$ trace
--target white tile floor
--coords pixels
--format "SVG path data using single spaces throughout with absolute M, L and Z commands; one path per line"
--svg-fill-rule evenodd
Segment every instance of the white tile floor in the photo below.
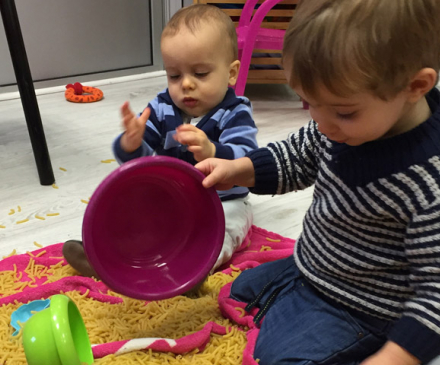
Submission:
M 0 225 L 7 227 L 0 230 L 0 255 L 6 255 L 14 249 L 21 253 L 34 248 L 34 241 L 44 245 L 48 245 L 72 238 L 80 238 L 82 218 L 86 205 L 80 200 L 87 200 L 100 182 L 117 166 L 115 162 L 108 164 L 100 161 L 113 158 L 110 146 L 113 140 L 121 131 L 119 113 L 119 108 L 125 100 L 129 100 L 134 111 L 141 111 L 153 97 L 167 85 L 164 76 L 142 80 L 109 85 L 101 87 L 106 97 L 101 102 L 87 104 L 66 103 L 62 92 L 39 96 L 38 101 L 47 139 L 58 188 L 39 185 L 35 164 L 30 144 L 20 100 L 0 101 L 1 118 L 0 127 Z M 290 131 L 297 129 L 308 120 L 308 112 L 301 109 L 301 104 L 285 85 L 256 85 L 247 92 L 253 102 L 255 119 L 259 129 L 259 144 L 264 145 L 269 141 L 285 138 Z M 255 224 L 269 230 L 294 238 L 299 234 L 303 215 L 309 204 L 312 188 L 308 191 L 276 197 L 266 196 L 252 196 L 255 215 Z M 57 216 L 48 218 L 44 221 L 35 219 L 35 214 L 44 215 L 49 212 L 61 213 Z M 28 222 L 16 224 L 26 218 Z

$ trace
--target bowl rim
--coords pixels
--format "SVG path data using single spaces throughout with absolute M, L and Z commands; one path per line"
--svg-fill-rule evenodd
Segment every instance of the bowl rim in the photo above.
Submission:
M 161 292 L 149 293 L 142 293 L 127 286 L 126 284 L 114 279 L 111 275 L 107 275 L 107 271 L 103 267 L 100 261 L 94 259 L 95 253 L 88 247 L 87 243 L 91 230 L 96 203 L 99 199 L 115 181 L 125 174 L 142 167 L 158 165 L 177 169 L 186 173 L 201 184 L 205 175 L 189 163 L 174 157 L 164 156 L 144 156 L 124 163 L 109 174 L 98 186 L 92 195 L 84 215 L 82 234 L 85 252 L 89 262 L 93 262 L 93 266 L 102 281 L 110 288 L 119 293 L 135 299 L 148 300 L 160 300 L 170 298 L 184 293 L 203 280 L 207 276 L 214 265 L 221 251 L 224 239 L 225 231 L 225 220 L 223 207 L 219 196 L 214 187 L 206 188 L 202 190 L 206 196 L 213 204 L 214 208 L 212 213 L 218 222 L 218 238 L 212 254 L 205 266 L 207 270 L 201 270 L 189 281 L 184 285 L 177 289 L 173 289 Z
M 51 322 L 53 334 L 60 360 L 63 365 L 75 365 L 84 362 L 90 363 L 90 361 L 94 361 L 90 340 L 82 317 L 76 305 L 70 298 L 65 295 L 60 294 L 52 295 L 49 309 L 51 313 Z M 81 328 L 81 341 L 84 341 L 87 346 L 87 359 L 81 359 L 75 346 L 72 334 L 69 317 L 69 308 L 72 304 L 75 309 L 76 310 L 80 323 L 78 324 Z

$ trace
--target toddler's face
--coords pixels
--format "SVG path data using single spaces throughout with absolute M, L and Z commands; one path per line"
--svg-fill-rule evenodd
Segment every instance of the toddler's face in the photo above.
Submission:
M 390 137 L 407 131 L 419 124 L 416 119 L 410 117 L 406 94 L 403 92 L 399 94 L 391 100 L 385 101 L 367 92 L 363 92 L 346 97 L 337 96 L 328 91 L 325 87 L 318 88 L 318 94 L 315 98 L 305 95 L 301 87 L 296 87 L 295 90 L 299 96 L 309 103 L 311 116 L 318 125 L 320 132 L 326 135 L 330 140 L 355 146 L 378 139 Z
M 202 29 L 193 34 L 184 27 L 176 35 L 163 37 L 161 44 L 162 56 L 168 80 L 168 86 L 171 98 L 176 105 L 187 114 L 194 117 L 203 116 L 222 101 L 226 93 L 229 84 L 234 85 L 239 62 L 231 63 L 231 53 L 229 44 L 216 28 L 203 25 Z

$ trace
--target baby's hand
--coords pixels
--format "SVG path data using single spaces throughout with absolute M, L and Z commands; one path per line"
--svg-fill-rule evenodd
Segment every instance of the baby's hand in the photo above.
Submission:
M 129 153 L 133 152 L 141 146 L 147 122 L 149 118 L 150 114 L 150 109 L 146 108 L 140 117 L 138 118 L 131 110 L 128 102 L 125 102 L 121 108 L 122 123 L 125 131 L 121 138 L 121 147 L 125 152 Z
M 215 156 L 216 149 L 214 144 L 210 141 L 205 133 L 201 130 L 193 125 L 189 124 L 185 124 L 180 126 L 176 129 L 176 133 L 174 137 L 178 142 L 184 145 L 188 145 L 188 150 L 193 153 L 195 160 L 199 162 L 211 157 Z

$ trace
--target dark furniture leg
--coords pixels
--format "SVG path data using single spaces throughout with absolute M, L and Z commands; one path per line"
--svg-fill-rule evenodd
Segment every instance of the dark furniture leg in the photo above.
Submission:
M 40 114 L 34 88 L 24 43 L 14 0 L 0 0 L 0 9 L 14 69 L 26 120 L 41 185 L 52 185 L 55 181 Z

